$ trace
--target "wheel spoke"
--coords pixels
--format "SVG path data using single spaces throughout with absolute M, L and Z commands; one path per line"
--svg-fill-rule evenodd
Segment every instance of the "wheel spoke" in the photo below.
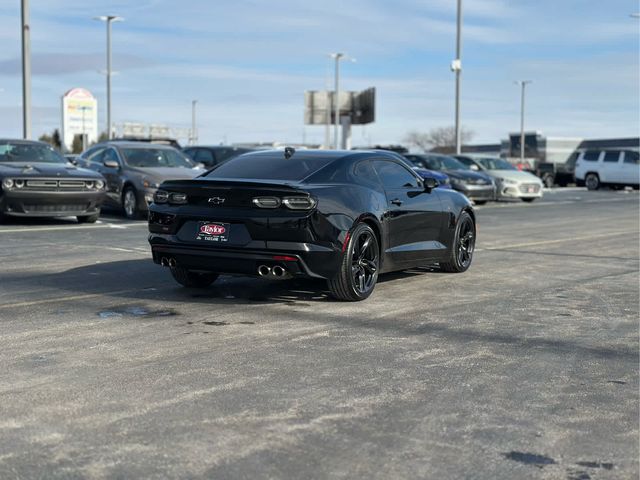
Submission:
M 362 263 L 363 267 L 367 270 L 372 274 L 376 272 L 377 268 L 375 262 L 371 260 L 365 259 Z

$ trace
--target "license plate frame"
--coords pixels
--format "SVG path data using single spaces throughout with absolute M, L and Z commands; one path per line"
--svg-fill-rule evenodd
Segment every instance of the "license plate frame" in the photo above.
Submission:
M 229 240 L 231 224 L 223 222 L 209 221 L 199 221 L 198 224 L 195 239 L 197 241 L 217 243 L 227 243 Z

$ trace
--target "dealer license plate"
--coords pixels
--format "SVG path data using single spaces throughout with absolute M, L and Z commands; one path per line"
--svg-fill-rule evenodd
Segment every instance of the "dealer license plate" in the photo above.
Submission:
M 212 222 L 199 222 L 196 236 L 196 240 L 223 243 L 229 241 L 230 224 L 226 223 Z

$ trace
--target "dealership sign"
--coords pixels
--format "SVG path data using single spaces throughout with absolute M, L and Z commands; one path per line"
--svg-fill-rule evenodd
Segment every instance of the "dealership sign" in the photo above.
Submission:
M 82 88 L 75 88 L 66 92 L 62 98 L 62 134 L 63 148 L 70 151 L 75 135 L 86 136 L 86 145 L 96 142 L 98 137 L 97 110 L 97 101 L 93 95 L 87 90 Z

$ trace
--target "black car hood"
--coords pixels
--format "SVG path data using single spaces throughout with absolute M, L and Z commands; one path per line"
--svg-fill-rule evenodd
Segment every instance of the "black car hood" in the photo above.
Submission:
M 0 177 L 14 176 L 25 177 L 51 177 L 94 178 L 103 178 L 100 174 L 91 170 L 77 167 L 70 164 L 56 163 L 30 162 L 0 162 Z
M 450 178 L 460 180 L 465 182 L 474 183 L 479 183 L 479 182 L 488 184 L 492 183 L 490 177 L 484 174 L 471 171 L 467 170 L 444 170 L 443 172 L 447 174 Z

